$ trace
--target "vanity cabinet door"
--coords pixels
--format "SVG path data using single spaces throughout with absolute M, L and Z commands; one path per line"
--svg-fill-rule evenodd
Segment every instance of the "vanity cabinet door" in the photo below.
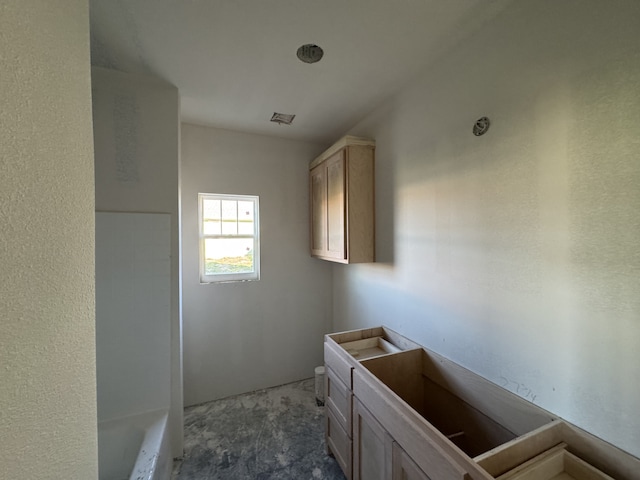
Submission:
M 417 465 L 400 446 L 397 442 L 393 442 L 393 480 L 431 480 Z
M 392 480 L 392 438 L 366 408 L 354 397 L 353 424 L 353 480 Z

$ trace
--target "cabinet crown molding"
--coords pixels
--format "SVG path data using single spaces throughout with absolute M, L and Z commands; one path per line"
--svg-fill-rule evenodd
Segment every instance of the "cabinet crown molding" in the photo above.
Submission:
M 326 150 L 311 162 L 309 166 L 310 170 L 340 150 L 349 146 L 369 146 L 375 149 L 376 141 L 368 138 L 347 135 L 343 137 Z

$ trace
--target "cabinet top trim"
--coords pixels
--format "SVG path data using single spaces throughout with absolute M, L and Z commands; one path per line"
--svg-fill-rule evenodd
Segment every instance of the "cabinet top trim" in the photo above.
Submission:
M 311 162 L 309 166 L 310 170 L 340 150 L 349 146 L 366 146 L 375 147 L 375 140 L 366 138 L 347 135 L 343 137 L 326 150 Z

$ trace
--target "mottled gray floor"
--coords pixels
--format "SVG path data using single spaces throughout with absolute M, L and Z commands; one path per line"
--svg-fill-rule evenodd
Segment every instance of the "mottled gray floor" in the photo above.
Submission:
M 314 390 L 314 378 L 303 381 L 215 401 L 185 409 L 185 459 L 174 463 L 173 480 L 223 479 L 228 480 L 252 479 L 261 480 L 334 480 L 344 480 L 345 478 L 335 460 L 325 453 L 324 438 L 324 407 L 316 406 Z

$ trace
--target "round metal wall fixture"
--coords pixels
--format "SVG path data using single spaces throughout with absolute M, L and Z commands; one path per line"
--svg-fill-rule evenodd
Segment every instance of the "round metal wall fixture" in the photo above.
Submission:
M 480 117 L 475 123 L 473 129 L 473 134 L 476 136 L 480 136 L 485 134 L 488 130 L 490 126 L 490 121 L 488 117 Z
M 297 52 L 297 56 L 302 62 L 312 64 L 310 63 L 315 63 L 321 60 L 324 54 L 323 49 L 315 44 L 305 44 L 298 48 Z

